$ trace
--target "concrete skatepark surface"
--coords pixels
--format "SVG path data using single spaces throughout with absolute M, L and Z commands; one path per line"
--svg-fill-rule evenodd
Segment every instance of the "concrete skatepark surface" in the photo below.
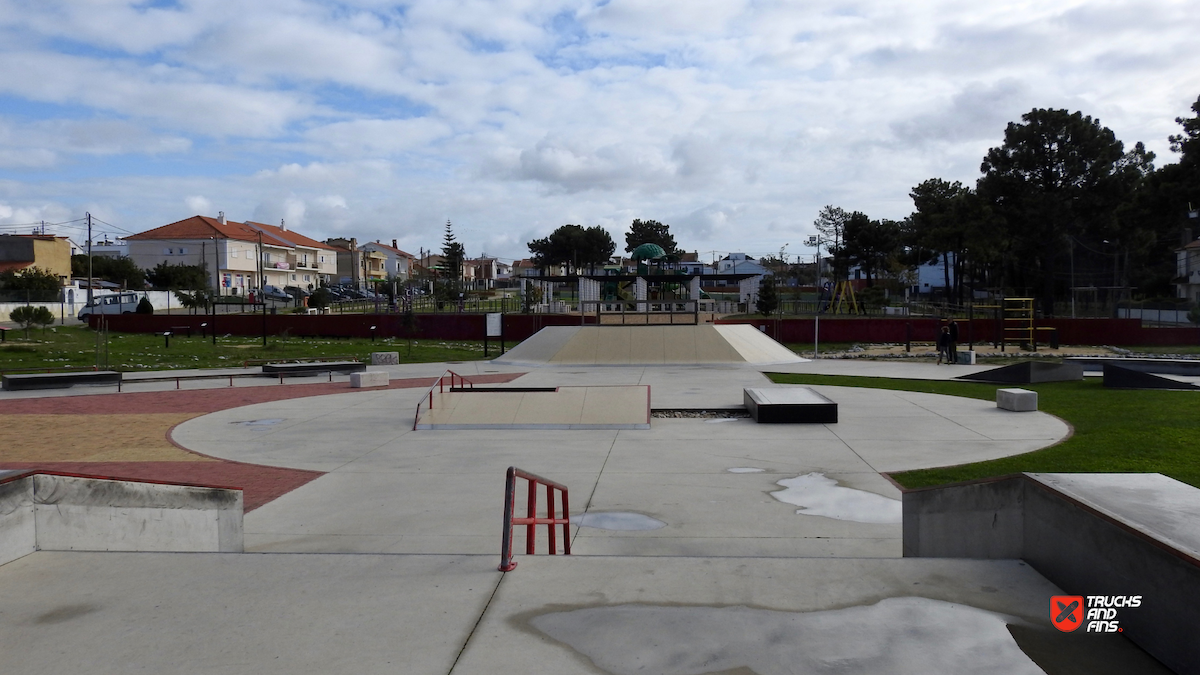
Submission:
M 497 359 L 497 363 L 512 365 L 584 365 L 693 364 L 726 363 L 766 365 L 801 362 L 805 360 L 749 325 L 690 325 L 686 326 L 562 326 L 544 328 Z
M 954 464 L 1030 451 L 1062 440 L 1071 430 L 1045 413 L 1005 413 L 986 401 L 904 392 L 814 386 L 841 406 L 840 422 L 827 425 L 758 425 L 747 419 L 655 419 L 649 430 L 411 430 L 412 412 L 425 390 L 413 387 L 324 394 L 218 410 L 182 422 L 170 434 L 175 444 L 213 457 L 324 474 L 245 515 L 245 554 L 37 552 L 0 567 L 0 653 L 5 672 L 316 673 L 773 673 L 1074 672 L 1161 672 L 1128 641 L 1058 633 L 1050 627 L 1045 604 L 1058 589 L 1020 562 L 901 559 L 901 529 L 888 514 L 900 491 L 879 472 Z M 538 367 L 512 381 L 512 386 L 651 385 L 654 408 L 737 408 L 744 386 L 775 387 L 752 365 L 677 366 L 613 365 L 600 368 L 572 365 Z M 572 516 L 601 516 L 589 527 L 572 526 L 573 556 L 517 555 L 517 570 L 498 573 L 503 472 L 511 464 L 567 484 L 572 490 Z M 884 363 L 874 372 L 950 378 L 961 369 Z M 436 377 L 446 364 L 383 367 L 393 378 Z M 618 513 L 649 517 L 665 524 L 655 529 L 617 529 Z M 520 371 L 501 363 L 451 364 L 464 375 Z M 793 372 L 838 370 L 820 361 L 787 366 Z

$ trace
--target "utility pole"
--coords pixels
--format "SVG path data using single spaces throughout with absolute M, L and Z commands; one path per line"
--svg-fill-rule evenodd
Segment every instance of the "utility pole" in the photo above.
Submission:
M 88 286 L 86 296 L 86 305 L 91 306 L 93 302 L 93 280 L 92 257 L 92 221 L 90 212 L 86 213 L 88 236 Z
M 266 298 L 263 294 L 265 283 L 265 273 L 263 267 L 263 247 L 262 232 L 260 228 L 258 231 L 258 250 L 259 298 L 262 303 L 262 336 L 263 346 L 267 347 L 267 321 Z
M 213 345 L 216 346 L 216 335 L 215 318 L 217 314 L 216 299 L 219 296 L 220 290 L 219 268 L 220 269 L 216 238 L 210 237 L 214 245 L 214 267 L 213 290 L 211 298 L 212 313 L 209 322 L 209 326 Z

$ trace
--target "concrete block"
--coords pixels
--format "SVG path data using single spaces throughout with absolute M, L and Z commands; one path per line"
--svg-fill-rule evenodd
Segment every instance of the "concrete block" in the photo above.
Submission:
M 243 548 L 243 506 L 241 490 L 85 478 L 39 473 L 0 483 L 0 565 L 37 550 L 213 552 L 241 552 Z
M 0 483 L 0 566 L 34 552 L 36 548 L 36 533 L 34 521 L 34 509 L 32 501 L 31 483 L 26 479 L 18 479 Z
M 998 389 L 996 395 L 997 407 L 1001 409 L 1020 412 L 1027 411 L 1037 411 L 1038 408 L 1037 393 L 1033 391 L 1017 388 L 1010 388 L 1006 389 Z
M 778 388 L 743 388 L 744 404 L 755 421 L 759 423 L 838 423 L 838 404 L 807 387 L 780 387 Z
M 976 352 L 973 350 L 958 350 L 956 363 L 966 365 L 976 365 Z
M 34 517 L 38 550 L 239 552 L 243 550 L 242 495 L 240 490 L 95 479 L 45 474 L 37 474 L 27 479 L 33 483 Z
M 385 386 L 389 386 L 390 378 L 387 372 L 375 371 L 365 371 L 367 372 L 352 373 L 350 376 L 350 384 L 352 388 L 364 388 Z
M 1175 672 L 1200 673 L 1200 642 L 1195 640 L 1195 627 L 1200 621 L 1200 497 L 1199 489 L 1159 474 L 1025 474 L 908 491 L 902 495 L 904 557 L 1020 558 L 1067 593 L 1091 596 L 1142 596 L 1140 608 L 1117 611 L 1122 633 Z
M 371 365 L 399 365 L 400 361 L 399 360 L 398 352 L 371 352 Z

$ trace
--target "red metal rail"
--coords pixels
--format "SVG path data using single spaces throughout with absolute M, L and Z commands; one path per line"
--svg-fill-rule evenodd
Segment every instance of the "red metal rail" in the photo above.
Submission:
M 501 558 L 500 571 L 507 572 L 515 568 L 517 564 L 513 559 L 512 550 L 512 528 L 516 525 L 526 525 L 526 554 L 535 554 L 535 531 L 537 525 L 548 525 L 548 553 L 554 556 L 557 552 L 557 540 L 555 526 L 561 524 L 564 549 L 564 555 L 571 555 L 569 531 L 569 501 L 568 490 L 565 486 L 514 467 L 509 467 L 507 471 Z M 516 478 L 522 478 L 528 481 L 527 508 L 526 517 L 514 517 L 516 494 Z M 537 485 L 545 485 L 547 504 L 545 517 L 537 517 Z M 556 489 L 561 493 L 562 517 L 556 517 L 554 493 Z
M 453 390 L 456 386 L 456 381 L 459 388 L 465 387 L 473 389 L 473 382 L 461 375 L 449 370 L 447 370 L 433 383 L 427 392 L 426 396 L 422 397 L 417 406 L 414 418 L 413 430 L 416 430 L 419 421 L 421 408 L 428 400 L 428 406 L 431 410 L 433 406 L 433 395 L 435 388 L 440 393 L 444 393 L 446 376 L 450 376 L 450 389 Z

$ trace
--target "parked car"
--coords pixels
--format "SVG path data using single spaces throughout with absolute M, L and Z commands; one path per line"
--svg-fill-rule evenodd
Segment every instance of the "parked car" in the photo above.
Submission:
M 270 285 L 265 285 L 261 292 L 261 296 L 265 299 L 285 302 L 289 302 L 292 300 L 292 296 L 277 287 Z
M 121 293 L 93 297 L 93 301 L 80 309 L 77 315 L 79 319 L 84 320 L 88 316 L 92 314 L 130 314 L 135 312 L 142 297 L 136 293 Z

